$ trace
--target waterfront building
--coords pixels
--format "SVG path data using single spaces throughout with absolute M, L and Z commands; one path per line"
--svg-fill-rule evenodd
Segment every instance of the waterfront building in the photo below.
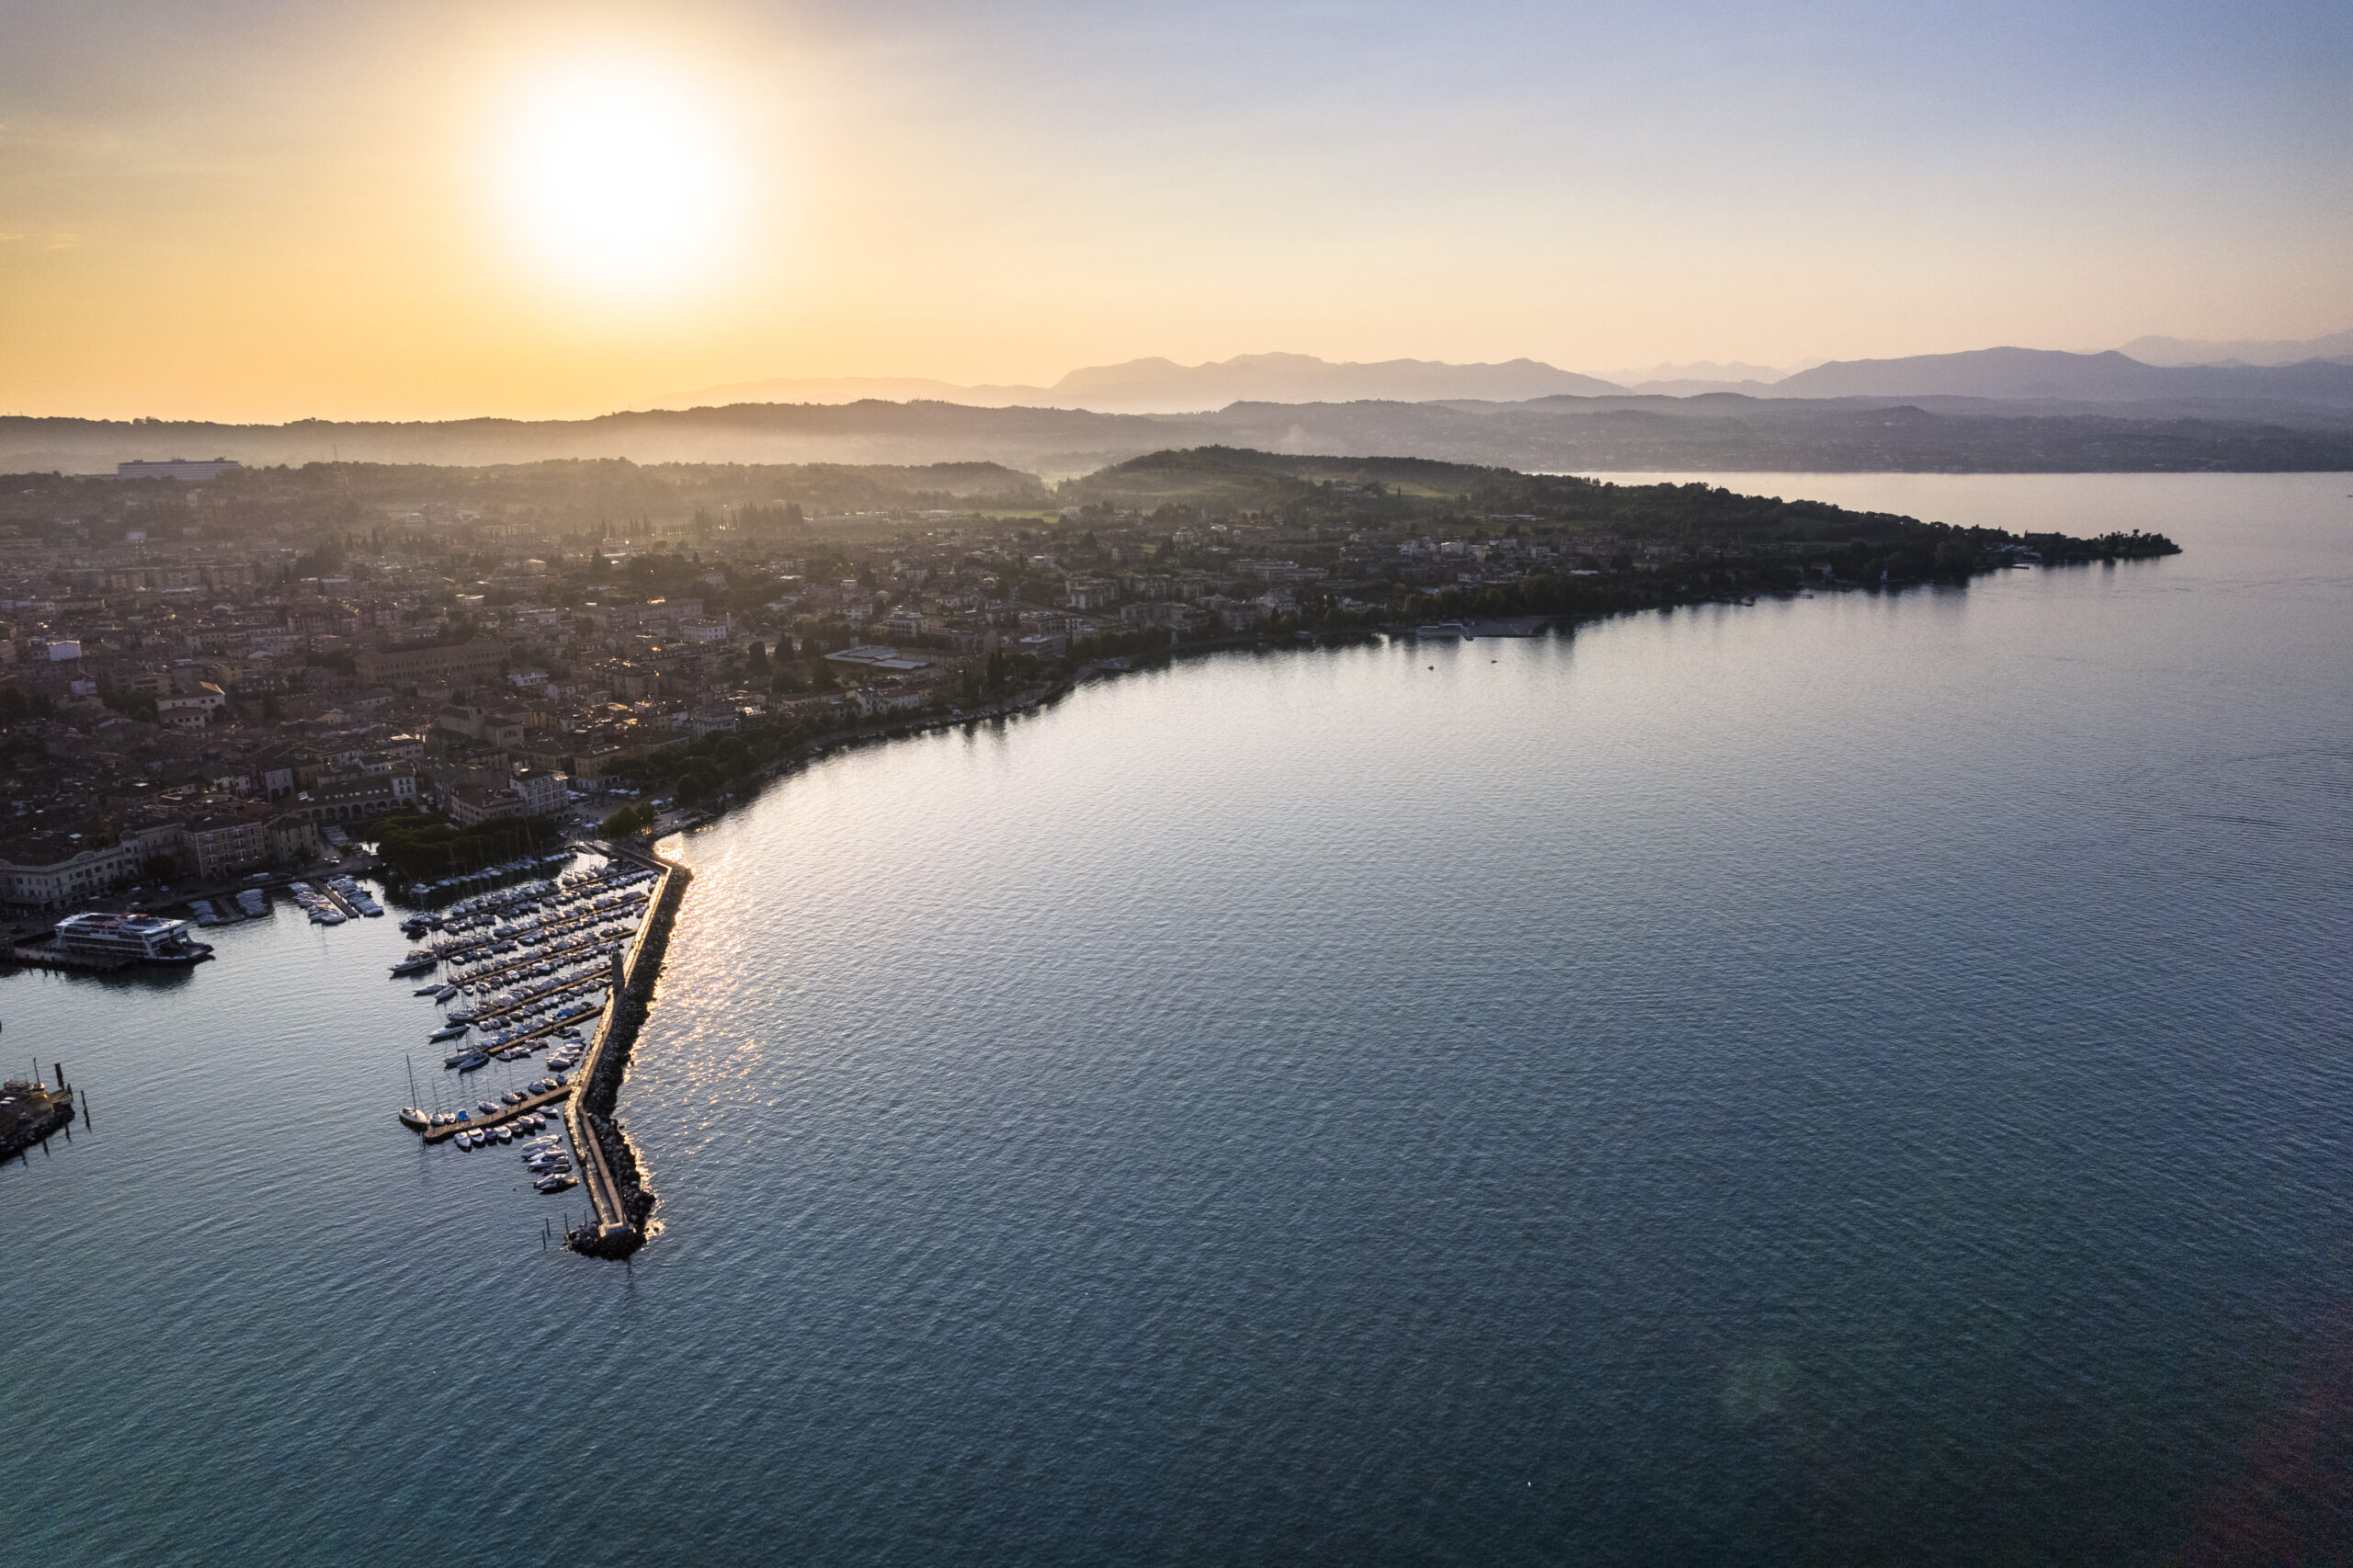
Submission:
M 140 914 L 87 912 L 69 916 L 54 927 L 54 945 L 61 950 L 103 958 L 119 958 L 162 962 L 191 962 L 210 955 L 211 949 L 189 940 L 187 922 Z
M 67 903 L 139 881 L 149 859 L 174 855 L 179 847 L 177 825 L 166 823 L 118 836 L 97 831 L 69 834 L 49 828 L 11 835 L 0 843 L 0 899 L 11 904 L 38 907 Z
M 503 791 L 478 786 L 467 786 L 447 791 L 443 799 L 450 821 L 460 826 L 474 826 L 485 822 L 522 818 L 528 814 L 523 801 L 511 790 Z
M 520 801 L 526 815 L 546 815 L 562 810 L 565 801 L 565 790 L 563 780 L 551 773 L 540 769 L 526 768 L 516 773 L 511 785 L 512 793 Z
M 258 801 L 226 801 L 210 806 L 178 824 L 182 872 L 205 880 L 213 880 L 266 864 L 270 857 L 269 838 L 265 827 L 273 813 L 269 806 Z

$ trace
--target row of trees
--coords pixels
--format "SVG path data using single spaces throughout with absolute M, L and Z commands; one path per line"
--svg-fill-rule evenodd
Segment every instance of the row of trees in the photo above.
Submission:
M 386 817 L 373 826 L 379 857 L 412 881 L 431 881 L 474 871 L 526 854 L 548 852 L 563 841 L 563 830 L 551 816 L 492 821 L 463 827 L 422 812 Z

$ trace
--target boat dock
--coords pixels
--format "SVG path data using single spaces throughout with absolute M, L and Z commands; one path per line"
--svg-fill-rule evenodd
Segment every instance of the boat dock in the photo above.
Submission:
M 475 1113 L 471 1119 L 417 1130 L 426 1143 L 438 1143 L 462 1131 L 478 1132 L 487 1131 L 566 1098 L 574 1093 L 574 1085 L 566 1084 L 548 1091 L 529 1096 L 513 1105 L 504 1105 L 494 1113 Z
M 511 1002 L 485 1007 L 469 1014 L 477 1028 L 494 1027 L 500 1019 L 523 1011 L 535 1005 L 604 988 L 610 983 L 603 973 L 592 973 L 578 978 L 563 980 L 545 987 L 523 994 Z M 580 1013 L 568 1019 L 555 1020 L 555 1024 L 578 1022 L 592 1015 Z
M 561 948 L 533 948 L 504 962 L 466 971 L 460 979 L 452 970 L 450 983 L 464 985 L 494 983 L 512 974 L 530 969 L 541 963 L 570 959 L 584 959 L 593 955 L 599 947 L 619 943 L 619 937 L 593 937 Z
M 567 1028 L 581 1028 L 605 1010 L 608 1004 L 600 1004 L 588 1011 L 567 1018 L 554 1019 L 513 1035 L 505 1045 L 493 1049 L 484 1041 L 472 1042 L 460 1040 L 439 1042 L 448 1045 L 452 1052 L 460 1056 L 474 1052 L 495 1057 L 497 1053 L 558 1032 Z
M 69 1132 L 76 1109 L 74 1092 L 63 1083 L 61 1066 L 58 1085 L 53 1087 L 40 1080 L 11 1080 L 0 1085 L 0 1160 L 28 1154 L 30 1149 L 62 1130 Z

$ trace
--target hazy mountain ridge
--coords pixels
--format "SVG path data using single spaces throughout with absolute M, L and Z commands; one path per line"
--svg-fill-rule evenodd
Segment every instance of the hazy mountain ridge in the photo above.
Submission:
M 1461 365 L 1413 359 L 1337 363 L 1298 354 L 1259 354 L 1191 366 L 1154 357 L 1073 370 L 1050 386 L 951 383 L 920 378 L 846 378 L 739 383 L 656 401 L 654 409 L 675 411 L 761 402 L 843 406 L 871 400 L 938 402 L 976 408 L 1024 408 L 1131 415 L 1205 415 L 1238 403 L 1524 402 L 1552 396 L 1653 395 L 1686 398 L 1729 392 L 1762 398 L 1916 397 L 1945 396 L 2117 403 L 2221 400 L 2283 406 L 2353 407 L 2353 364 L 2312 354 L 2293 363 L 2149 363 L 2117 349 L 2093 355 L 2012 347 L 1959 353 L 1821 363 L 1788 375 L 1770 367 L 1708 361 L 1651 368 L 1677 374 L 1628 382 L 1577 374 L 1532 359 Z M 2142 339 L 2178 354 L 2202 349 L 2353 349 L 2353 332 L 2302 344 L 2193 344 L 2173 339 Z
M 1001 384 L 962 385 L 918 378 L 847 378 L 767 381 L 717 387 L 655 399 L 654 408 L 675 410 L 745 402 L 848 403 L 870 398 L 932 399 L 981 407 L 1023 406 L 1127 414 L 1177 414 L 1214 410 L 1238 401 L 1311 402 L 1379 400 L 1417 402 L 1462 397 L 1513 401 L 1563 392 L 1604 394 L 1625 390 L 1618 384 L 1523 358 L 1495 365 L 1400 359 L 1366 363 L 1327 361 L 1313 356 L 1271 352 L 1189 366 L 1157 357 L 1072 370 L 1049 387 Z
M 2310 340 L 2194 340 L 2157 335 L 2144 335 L 2121 346 L 2119 351 L 2143 363 L 2164 367 L 2211 365 L 2280 366 L 2313 359 L 2353 360 L 2353 328 Z
M 1944 397 L 1807 399 L 1716 392 L 1690 398 L 1556 395 L 1523 401 L 1236 403 L 1210 415 L 1148 415 L 1029 407 L 987 409 L 949 403 L 869 401 L 847 404 L 746 404 L 681 411 L 635 411 L 575 421 L 335 424 L 314 421 L 276 426 L 0 417 L 0 471 L 103 472 L 123 459 L 227 455 L 252 465 L 345 461 L 484 465 L 563 459 L 623 459 L 641 463 L 879 463 L 994 462 L 1051 477 L 1077 474 L 1171 446 L 1244 446 L 1292 454 L 1392 456 L 1551 471 L 1692 470 L 2018 472 L 2314 471 L 2353 469 L 2353 411 L 2288 406 L 2256 419 L 2241 404 L 2185 401 L 2104 405 Z
M 1875 360 L 1833 361 L 1793 375 L 1769 388 L 1767 396 L 1817 398 L 1939 395 L 2010 399 L 2060 399 L 2125 403 L 2162 399 L 2256 400 L 2353 408 L 2353 365 L 2315 359 L 2285 366 L 2154 366 L 2114 350 L 2090 355 L 2016 347 L 1997 347 L 1951 354 Z

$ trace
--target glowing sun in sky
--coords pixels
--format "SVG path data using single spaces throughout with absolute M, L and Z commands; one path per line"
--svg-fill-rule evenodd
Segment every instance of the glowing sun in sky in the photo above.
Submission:
M 676 74 L 629 62 L 604 62 L 555 69 L 524 85 L 509 107 L 495 167 L 497 199 L 531 262 L 551 278 L 598 294 L 647 297 L 687 287 L 714 268 L 744 200 L 742 167 L 717 105 Z

